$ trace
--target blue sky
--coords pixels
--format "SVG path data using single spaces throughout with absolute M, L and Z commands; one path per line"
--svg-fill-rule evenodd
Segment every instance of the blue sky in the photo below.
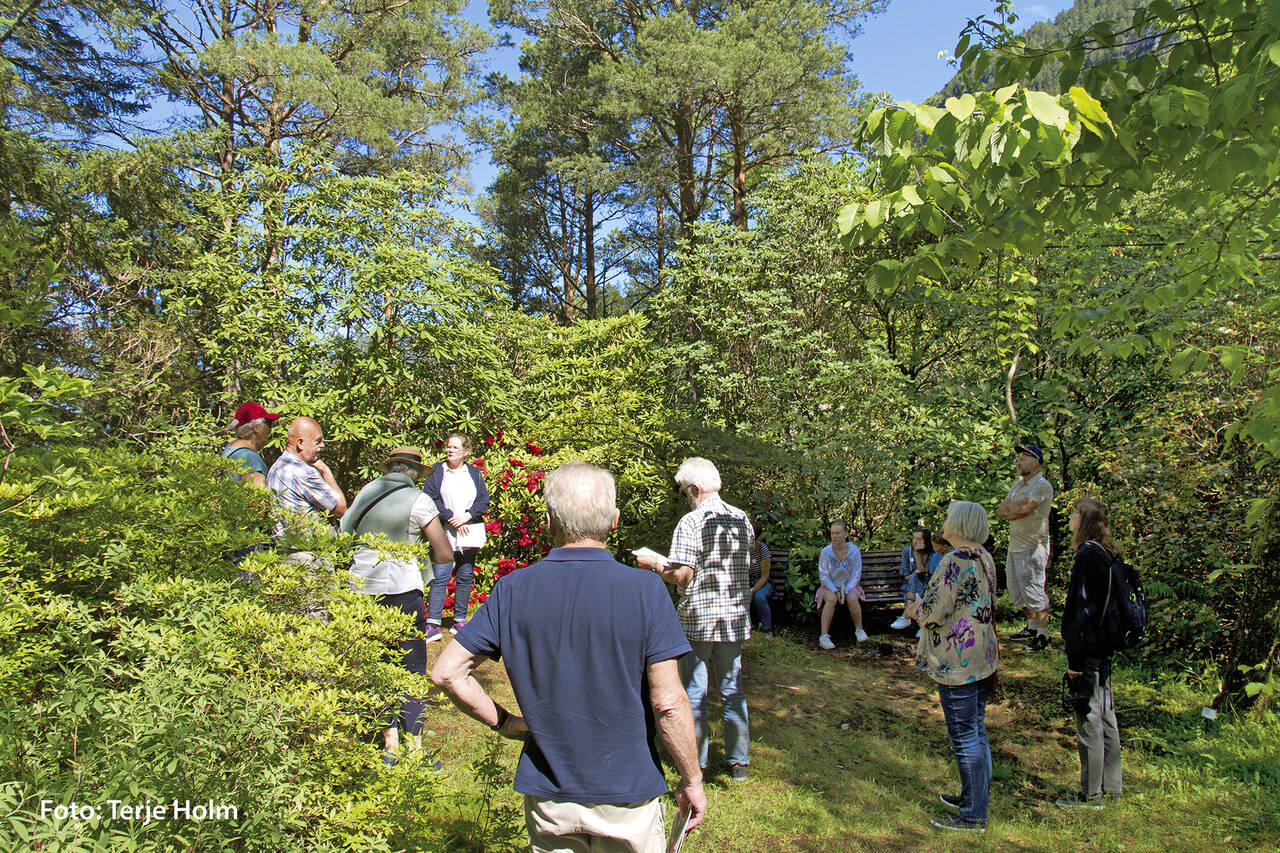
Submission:
M 890 0 L 886 12 L 865 21 L 862 32 L 851 42 L 852 68 L 870 92 L 888 92 L 895 100 L 922 101 L 940 89 L 955 72 L 946 62 L 968 21 L 982 15 L 993 16 L 994 0 Z M 1044 0 L 1036 3 L 1014 4 L 1018 19 L 1015 25 L 1021 31 L 1037 21 L 1048 20 L 1073 4 L 1073 0 Z M 485 153 L 476 153 L 471 168 L 471 179 L 478 192 L 493 180 L 494 170 Z M 516 76 L 517 47 L 490 52 L 490 69 Z M 487 0 L 472 0 L 466 12 L 473 20 L 487 22 Z
M 869 91 L 887 91 L 897 100 L 922 101 L 940 89 L 955 72 L 946 62 L 967 22 L 983 14 L 992 17 L 993 0 L 890 0 L 887 11 L 865 22 L 862 33 L 851 42 L 853 69 Z M 1017 15 L 1016 29 L 1023 30 L 1036 22 L 1051 19 L 1074 3 L 1057 0 L 1046 0 L 1038 3 L 1014 4 Z M 946 57 L 938 58 L 939 51 L 946 51 Z

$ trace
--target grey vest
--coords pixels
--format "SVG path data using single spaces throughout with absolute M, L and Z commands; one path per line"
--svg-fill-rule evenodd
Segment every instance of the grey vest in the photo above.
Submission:
M 379 533 L 385 534 L 390 541 L 413 541 L 407 530 L 409 517 L 414 502 L 423 493 L 414 486 L 414 482 L 407 474 L 391 473 L 382 476 L 362 489 L 342 518 L 341 528 L 344 533 L 360 534 Z M 409 485 L 379 501 L 381 496 L 402 485 Z M 359 530 L 352 529 L 358 519 Z M 370 506 L 376 500 L 376 505 Z

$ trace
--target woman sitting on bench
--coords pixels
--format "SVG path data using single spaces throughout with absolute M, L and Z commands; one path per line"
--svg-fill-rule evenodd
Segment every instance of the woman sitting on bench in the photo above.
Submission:
M 861 643 L 867 639 L 867 634 L 863 629 L 860 602 L 864 595 L 860 585 L 862 570 L 861 554 L 857 546 L 849 542 L 847 527 L 843 522 L 837 521 L 831 525 L 830 532 L 831 543 L 822 549 L 819 560 L 820 585 L 815 598 L 815 604 L 821 611 L 821 633 L 818 644 L 824 649 L 834 649 L 834 644 L 828 633 L 838 604 L 846 604 L 854 623 L 856 640 Z
M 933 547 L 931 530 L 921 525 L 914 530 L 911 544 L 902 550 L 900 572 L 904 579 L 902 586 L 905 606 L 903 612 L 890 626 L 893 630 L 903 630 L 912 625 L 929 579 L 941 560 L 941 556 Z

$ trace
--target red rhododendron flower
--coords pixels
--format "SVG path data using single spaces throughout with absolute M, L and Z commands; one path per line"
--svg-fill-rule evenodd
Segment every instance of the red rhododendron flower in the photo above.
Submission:
M 516 564 L 518 568 L 522 568 L 526 567 L 530 564 L 529 563 L 525 561 L 520 561 Z
M 514 570 L 517 566 L 516 561 L 511 558 L 503 558 L 497 561 L 497 566 L 499 569 Z
M 501 431 L 497 431 L 495 434 L 495 438 L 497 442 L 502 442 L 505 434 Z
M 454 595 L 448 595 L 445 599 L 443 605 L 444 609 L 447 610 L 454 608 L 456 603 Z
M 544 556 L 550 552 L 551 548 L 551 544 L 544 544 L 542 547 L 542 552 Z
M 487 594 L 482 592 L 473 594 L 473 600 L 477 605 L 482 604 L 487 600 Z
M 522 523 L 526 524 L 530 522 L 531 518 L 528 514 L 524 514 L 521 518 Z
M 447 585 L 447 593 L 454 593 L 456 590 L 456 579 L 450 579 Z
M 473 465 L 481 470 L 485 470 L 485 460 L 482 458 L 475 458 L 472 463 Z
M 515 468 L 523 467 L 525 463 L 517 458 L 508 458 L 508 464 Z
M 531 441 L 527 441 L 525 445 L 528 452 L 535 456 L 541 456 L 543 451 L 540 446 Z
M 501 480 L 501 484 L 503 488 L 509 487 L 512 476 L 514 472 L 510 469 L 506 469 L 503 473 Z
M 518 544 L 519 547 L 527 547 L 533 544 L 534 540 L 526 534 L 523 534 L 519 537 Z
M 501 535 L 502 531 L 502 522 L 500 518 L 484 522 L 485 531 L 488 534 L 496 536 Z
M 444 447 L 444 441 L 440 439 L 436 439 L 434 442 L 435 447 L 439 449 Z
M 487 446 L 492 446 L 495 441 L 495 437 L 491 435 L 485 437 L 484 441 Z

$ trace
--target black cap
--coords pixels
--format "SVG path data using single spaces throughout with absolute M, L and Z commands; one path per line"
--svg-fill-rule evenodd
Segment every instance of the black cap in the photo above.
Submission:
M 1042 464 L 1044 460 L 1044 456 L 1042 450 L 1037 446 L 1032 444 L 1018 446 L 1017 449 L 1019 453 L 1025 453 L 1034 457 Z

